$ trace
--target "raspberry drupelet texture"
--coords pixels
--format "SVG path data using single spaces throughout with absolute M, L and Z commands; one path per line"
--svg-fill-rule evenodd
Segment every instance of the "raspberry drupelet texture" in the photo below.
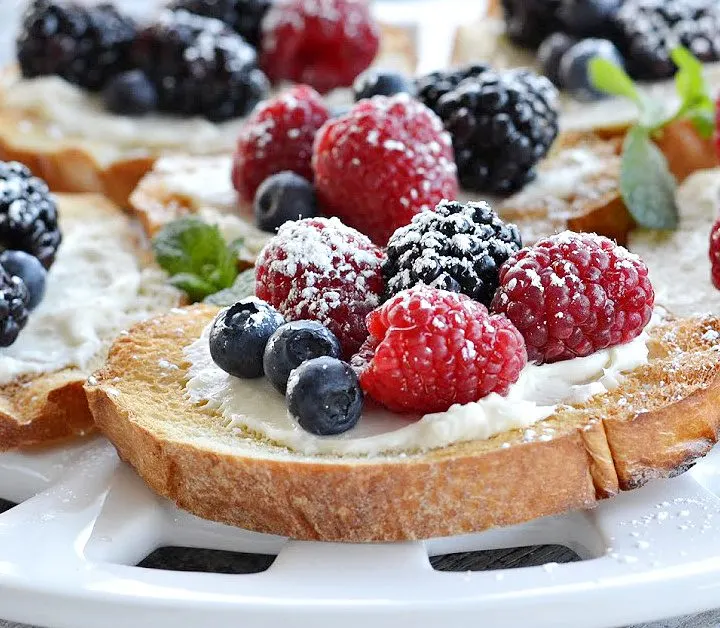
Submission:
M 323 323 L 340 341 L 343 353 L 347 357 L 354 354 L 367 337 L 365 318 L 368 313 L 377 307 L 383 288 L 381 265 L 384 254 L 368 238 L 334 218 L 311 218 L 284 224 L 262 250 L 256 263 L 256 295 L 276 308 L 290 321 L 308 319 Z
M 310 181 L 313 177 L 311 162 L 313 143 L 316 133 L 330 116 L 328 109 L 320 95 L 308 85 L 297 85 L 275 97 L 265 101 L 256 108 L 244 123 L 240 132 L 234 157 L 232 176 L 233 185 L 242 199 L 247 202 L 251 202 L 257 189 L 266 178 L 281 171 L 292 171 Z
M 720 218 L 713 225 L 710 236 L 710 247 L 709 251 L 711 264 L 711 273 L 713 285 L 720 291 Z
M 507 315 L 524 336 L 529 359 L 539 364 L 586 356 L 603 349 L 629 342 L 638 336 L 650 321 L 654 303 L 654 291 L 648 276 L 648 269 L 641 259 L 602 235 L 564 232 L 538 241 L 534 246 L 523 249 L 505 263 L 500 271 L 500 285 L 492 304 L 492 311 Z
M 484 306 L 464 295 L 425 286 L 418 286 L 398 294 L 368 316 L 369 339 L 352 362 L 359 372 L 362 389 L 378 402 L 393 411 L 425 413 L 445 411 L 454 404 L 464 404 L 478 400 L 492 393 L 505 394 L 511 385 L 516 382 L 527 360 L 524 342 L 520 333 L 504 315 L 490 315 Z
M 319 202 L 325 213 L 339 217 L 347 224 L 366 234 L 378 245 L 385 245 L 395 229 L 408 224 L 417 212 L 431 209 L 444 199 L 454 199 L 459 191 L 450 136 L 443 130 L 441 121 L 432 111 L 405 93 L 390 97 L 377 96 L 357 103 L 346 115 L 329 121 L 317 134 L 313 155 L 313 166 Z
M 350 86 L 358 75 L 369 66 L 376 54 L 379 46 L 379 29 L 371 14 L 367 0 L 280 0 L 271 7 L 263 21 L 261 66 L 273 82 L 285 80 L 309 84 L 323 93 L 337 87 Z
M 386 281 L 385 298 L 421 283 L 454 292 L 461 292 L 488 306 L 492 300 L 498 286 L 500 266 L 523 245 L 516 225 L 505 224 L 485 202 L 463 204 L 457 201 L 441 201 L 433 211 L 424 211 L 414 216 L 410 224 L 398 229 L 389 240 L 387 248 L 387 258 L 382 267 Z

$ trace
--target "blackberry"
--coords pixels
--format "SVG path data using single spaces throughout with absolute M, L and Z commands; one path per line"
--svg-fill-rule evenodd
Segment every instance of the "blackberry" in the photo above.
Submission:
M 57 2 L 53 0 L 36 0 L 27 10 L 17 42 L 17 57 L 23 76 L 30 78 L 45 75 L 57 75 L 70 82 L 90 90 L 100 90 L 111 77 L 130 68 L 129 51 L 136 32 L 136 26 L 132 18 L 122 15 L 113 5 L 105 4 L 89 7 L 73 2 Z
M 464 294 L 488 306 L 499 284 L 499 270 L 502 264 L 522 247 L 521 237 L 515 224 L 505 224 L 486 202 L 470 202 L 465 204 L 455 201 L 442 201 L 434 211 L 426 210 L 416 215 L 409 224 L 396 230 L 387 245 L 387 257 L 383 265 L 383 273 L 386 283 L 384 298 L 388 299 L 399 292 L 420 284 Z
M 562 30 L 558 14 L 562 0 L 502 0 L 507 33 L 509 38 L 518 45 L 535 48 L 548 36 L 554 32 Z
M 168 7 L 172 9 L 182 9 L 194 14 L 217 19 L 225 23 L 239 34 L 256 49 L 260 48 L 262 34 L 261 23 L 271 4 L 271 0 L 174 0 Z
M 256 51 L 236 33 L 219 20 L 197 16 L 182 10 L 162 12 L 157 22 L 142 30 L 138 35 L 132 50 L 133 60 L 157 86 L 159 110 L 189 116 L 200 115 L 216 122 L 245 115 L 266 95 L 269 87 L 266 77 L 257 67 Z
M 636 79 L 654 79 L 671 77 L 677 68 L 669 56 L 673 48 L 679 45 L 686 46 L 700 61 L 707 62 L 720 60 L 720 4 L 715 0 L 674 0 L 670 2 L 663 0 L 626 0 L 614 17 L 615 36 L 614 40 L 627 61 L 628 72 Z
M 547 78 L 525 69 L 517 69 L 502 72 L 488 71 L 476 78 L 466 79 L 455 89 L 444 95 L 438 103 L 437 111 L 452 138 L 459 178 L 463 187 L 470 190 L 506 195 L 516 191 L 534 178 L 536 164 L 548 151 L 558 132 L 557 90 Z
M 29 253 L 37 258 L 47 270 L 52 264 L 62 238 L 58 223 L 56 205 L 49 192 L 47 184 L 41 179 L 33 176 L 27 167 L 17 162 L 0 162 L 0 250 L 20 250 Z
M 0 266 L 0 347 L 8 347 L 14 343 L 19 333 L 27 323 L 29 297 L 27 289 L 23 281 L 18 276 L 12 276 Z
M 415 84 L 417 98 L 433 111 L 436 111 L 438 101 L 444 95 L 457 87 L 459 83 L 465 79 L 472 77 L 478 77 L 490 69 L 488 65 L 477 63 L 462 67 L 453 71 L 437 71 L 417 78 Z

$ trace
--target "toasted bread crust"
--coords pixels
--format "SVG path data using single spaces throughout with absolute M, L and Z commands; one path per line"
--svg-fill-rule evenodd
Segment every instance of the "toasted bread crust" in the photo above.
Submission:
M 66 368 L 55 372 L 27 376 L 0 386 L 0 451 L 49 444 L 90 433 L 96 429 L 87 401 L 83 386 L 89 373 L 75 368 Z M 99 215 L 122 215 L 119 208 L 104 197 L 94 194 L 77 194 L 69 195 L 60 194 L 56 196 L 60 215 L 72 215 L 75 220 L 91 220 Z M 149 262 L 144 251 L 138 248 L 139 259 Z
M 594 414 L 593 408 L 571 408 L 542 422 L 554 430 L 553 439 L 525 441 L 521 431 L 508 432 L 485 441 L 462 443 L 421 455 L 352 459 L 337 457 L 303 457 L 261 442 L 258 453 L 232 446 L 238 439 L 214 415 L 191 404 L 184 396 L 186 368 L 179 336 L 189 341 L 198 336 L 217 310 L 197 306 L 138 325 L 112 347 L 107 365 L 96 375 L 99 384 L 86 386 L 90 407 L 98 425 L 116 446 L 121 457 L 133 466 L 153 490 L 199 516 L 250 529 L 305 539 L 336 541 L 394 541 L 465 533 L 520 522 L 573 509 L 588 508 L 623 489 L 638 487 L 651 477 L 668 477 L 685 469 L 689 461 L 705 453 L 715 439 L 720 420 L 717 398 L 720 388 L 718 354 L 701 345 L 700 332 L 693 335 L 708 375 L 707 381 L 692 382 L 693 394 L 655 410 L 631 416 L 627 426 Z M 720 326 L 720 321 L 685 323 L 698 332 Z M 158 354 L 180 368 L 168 372 L 158 365 Z M 663 437 L 666 426 L 673 431 L 673 437 Z

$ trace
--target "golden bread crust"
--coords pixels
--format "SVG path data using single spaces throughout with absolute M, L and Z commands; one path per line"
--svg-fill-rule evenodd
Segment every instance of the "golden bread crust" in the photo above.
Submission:
M 593 398 L 589 404 L 565 407 L 536 427 L 554 430 L 552 440 L 525 440 L 522 430 L 510 431 L 487 440 L 463 443 L 417 455 L 364 458 L 305 457 L 260 441 L 252 450 L 225 426 L 219 416 L 194 406 L 183 396 L 187 367 L 182 350 L 214 316 L 216 309 L 196 306 L 142 323 L 115 342 L 105 367 L 96 374 L 98 385 L 86 385 L 90 407 L 99 426 L 152 489 L 198 516 L 246 528 L 298 538 L 334 541 L 391 541 L 458 534 L 522 522 L 539 517 L 592 506 L 600 499 L 644 483 L 650 477 L 668 477 L 685 469 L 690 461 L 706 452 L 714 441 L 720 420 L 717 397 L 720 386 L 718 356 L 701 337 L 709 329 L 720 329 L 718 319 L 696 319 L 671 323 L 652 332 L 669 356 L 692 354 L 695 360 L 680 360 L 673 375 L 683 382 L 686 395 L 674 401 L 662 400 L 660 374 L 675 366 L 670 357 L 660 357 L 629 375 L 620 390 Z M 617 398 L 630 390 L 650 386 L 662 405 L 644 413 L 630 411 L 622 425 Z M 683 345 L 662 337 L 675 329 L 687 329 L 688 342 Z M 167 370 L 158 363 L 159 356 L 180 368 Z M 665 426 L 673 430 L 673 437 L 663 442 Z M 605 416 L 615 407 L 617 416 L 609 423 Z M 707 377 L 697 379 L 698 368 Z

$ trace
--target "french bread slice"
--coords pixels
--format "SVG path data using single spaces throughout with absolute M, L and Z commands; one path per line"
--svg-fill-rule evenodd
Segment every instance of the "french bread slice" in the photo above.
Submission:
M 666 321 L 651 330 L 649 363 L 628 374 L 619 388 L 590 399 L 587 403 L 560 407 L 554 415 L 526 430 L 509 431 L 486 440 L 467 442 L 425 452 L 399 452 L 370 457 L 304 456 L 274 444 L 234 433 L 220 415 L 192 404 L 184 394 L 188 370 L 182 347 L 196 339 L 218 310 L 207 306 L 192 306 L 139 324 L 112 345 L 107 363 L 86 386 L 90 408 L 100 428 L 152 489 L 199 516 L 253 530 L 304 539 L 357 542 L 415 539 L 472 532 L 575 509 L 589 508 L 622 490 L 637 488 L 651 479 L 681 474 L 716 442 L 720 425 L 720 318 L 702 317 Z
M 93 430 L 94 426 L 82 385 L 92 371 L 104 362 L 111 340 L 122 329 L 115 329 L 102 340 L 102 345 L 83 368 L 73 364 L 45 371 L 38 364 L 7 381 L 0 380 L 0 408 L 0 451 L 49 443 L 85 434 Z M 69 236 L 83 225 L 90 222 L 99 227 L 106 227 L 113 243 L 136 254 L 138 268 L 152 267 L 152 259 L 143 233 L 120 209 L 106 198 L 95 194 L 61 195 L 56 197 L 64 240 L 55 263 L 48 274 L 48 293 L 35 312 L 31 312 L 28 326 L 21 333 L 15 345 L 7 349 L 0 349 L 0 362 L 5 360 L 7 364 L 25 354 L 10 351 L 23 344 L 26 334 L 34 334 L 42 338 L 49 338 L 62 332 L 68 321 L 44 324 L 36 329 L 32 322 L 41 310 L 50 311 L 57 307 L 65 308 L 68 304 L 54 301 L 57 296 L 50 296 L 50 287 L 57 274 L 72 263 L 72 250 L 67 248 Z M 158 269 L 157 275 L 144 289 L 150 293 L 144 295 L 143 307 L 149 306 L 149 313 L 164 311 L 179 303 L 179 292 L 160 284 L 163 280 Z M 142 312 L 127 315 L 128 325 L 137 321 Z M 69 342 L 76 343 L 84 331 L 72 332 Z M 97 303 L 108 296 L 101 291 L 97 296 Z M 93 307 L 93 303 L 77 303 L 77 307 Z M 86 281 L 81 272 L 77 276 L 77 282 Z M 5 367 L 0 366 L 0 376 Z

